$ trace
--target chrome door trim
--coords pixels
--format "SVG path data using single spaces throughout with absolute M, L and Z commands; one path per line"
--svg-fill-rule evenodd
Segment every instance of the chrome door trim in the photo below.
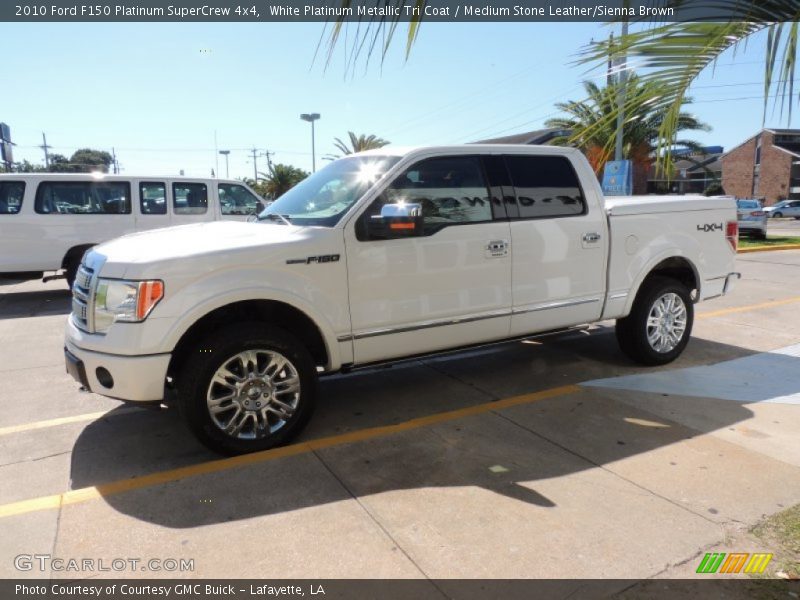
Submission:
M 570 300 L 567 301 L 553 302 L 531 306 L 523 308 L 517 308 L 513 309 L 513 314 L 522 314 L 558 308 L 561 308 L 599 302 L 601 298 L 590 298 L 586 299 Z
M 337 337 L 337 341 L 341 342 L 385 335 L 409 332 L 436 327 L 460 324 L 490 319 L 510 316 L 512 311 L 505 309 L 481 313 L 467 316 L 425 321 L 410 325 L 397 327 L 391 327 L 368 330 L 357 332 L 351 335 L 344 335 Z
M 344 334 L 336 337 L 338 342 L 345 342 L 379 336 L 410 332 L 437 327 L 453 325 L 532 312 L 599 302 L 601 298 L 591 298 L 548 303 L 521 309 L 500 310 L 460 317 L 433 320 L 420 322 L 415 324 L 397 327 L 389 327 L 363 331 L 352 334 Z

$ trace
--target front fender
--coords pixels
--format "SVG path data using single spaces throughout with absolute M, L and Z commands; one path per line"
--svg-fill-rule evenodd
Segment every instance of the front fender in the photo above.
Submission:
M 280 302 L 289 305 L 305 314 L 318 328 L 323 338 L 329 359 L 326 370 L 335 370 L 339 368 L 342 362 L 340 356 L 336 330 L 328 317 L 303 298 L 284 290 L 260 286 L 253 286 L 228 291 L 227 293 L 209 298 L 194 305 L 178 319 L 172 321 L 172 325 L 163 333 L 163 345 L 164 351 L 171 352 L 186 333 L 198 320 L 212 312 L 227 305 L 243 301 L 259 300 Z

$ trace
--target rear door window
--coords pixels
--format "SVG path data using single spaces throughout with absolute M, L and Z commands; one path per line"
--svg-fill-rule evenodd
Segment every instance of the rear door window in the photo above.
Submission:
M 208 207 L 208 198 L 207 187 L 204 183 L 182 182 L 177 182 L 173 184 L 173 209 L 175 214 L 182 215 L 191 215 L 206 214 Z
M 570 161 L 564 156 L 534 156 L 513 155 L 505 157 L 513 184 L 515 188 L 520 218 L 547 218 L 582 215 L 586 210 L 585 199 L 576 173 Z
M 7 214 L 16 214 L 20 212 L 23 200 L 25 188 L 25 182 L 4 181 L 0 183 L 0 215 Z
M 218 188 L 221 210 L 221 214 L 226 215 L 248 215 L 253 214 L 258 211 L 260 200 L 246 188 L 242 185 L 225 183 L 219 183 Z
M 131 214 L 130 183 L 117 181 L 109 182 L 72 181 L 58 182 L 45 181 L 40 183 L 37 190 L 34 207 L 36 212 L 40 214 L 81 214 L 86 215 L 109 214 Z
M 143 215 L 163 215 L 167 213 L 166 194 L 166 185 L 162 182 L 141 182 L 139 187 L 140 195 L 140 210 Z

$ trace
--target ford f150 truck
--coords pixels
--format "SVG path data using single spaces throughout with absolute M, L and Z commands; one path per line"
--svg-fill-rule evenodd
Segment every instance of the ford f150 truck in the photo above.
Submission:
M 307 178 L 267 208 L 252 222 L 212 222 L 131 234 L 91 248 L 83 257 L 73 288 L 73 310 L 67 325 L 65 351 L 67 371 L 89 391 L 130 402 L 147 403 L 174 397 L 190 428 L 206 446 L 225 454 L 263 450 L 286 442 L 302 429 L 314 409 L 317 375 L 563 330 L 593 322 L 615 318 L 618 343 L 630 358 L 646 365 L 668 364 L 684 351 L 693 325 L 693 303 L 726 294 L 739 276 L 733 269 L 737 242 L 737 216 L 733 199 L 696 197 L 637 197 L 604 199 L 593 170 L 578 151 L 566 148 L 500 145 L 471 145 L 407 149 L 384 148 L 339 159 Z

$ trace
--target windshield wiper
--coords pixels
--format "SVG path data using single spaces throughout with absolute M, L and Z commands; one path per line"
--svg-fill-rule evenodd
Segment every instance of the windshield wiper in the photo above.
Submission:
M 291 225 L 290 218 L 288 215 L 283 215 L 276 213 L 268 213 L 263 217 L 273 220 L 279 220 L 287 225 Z

